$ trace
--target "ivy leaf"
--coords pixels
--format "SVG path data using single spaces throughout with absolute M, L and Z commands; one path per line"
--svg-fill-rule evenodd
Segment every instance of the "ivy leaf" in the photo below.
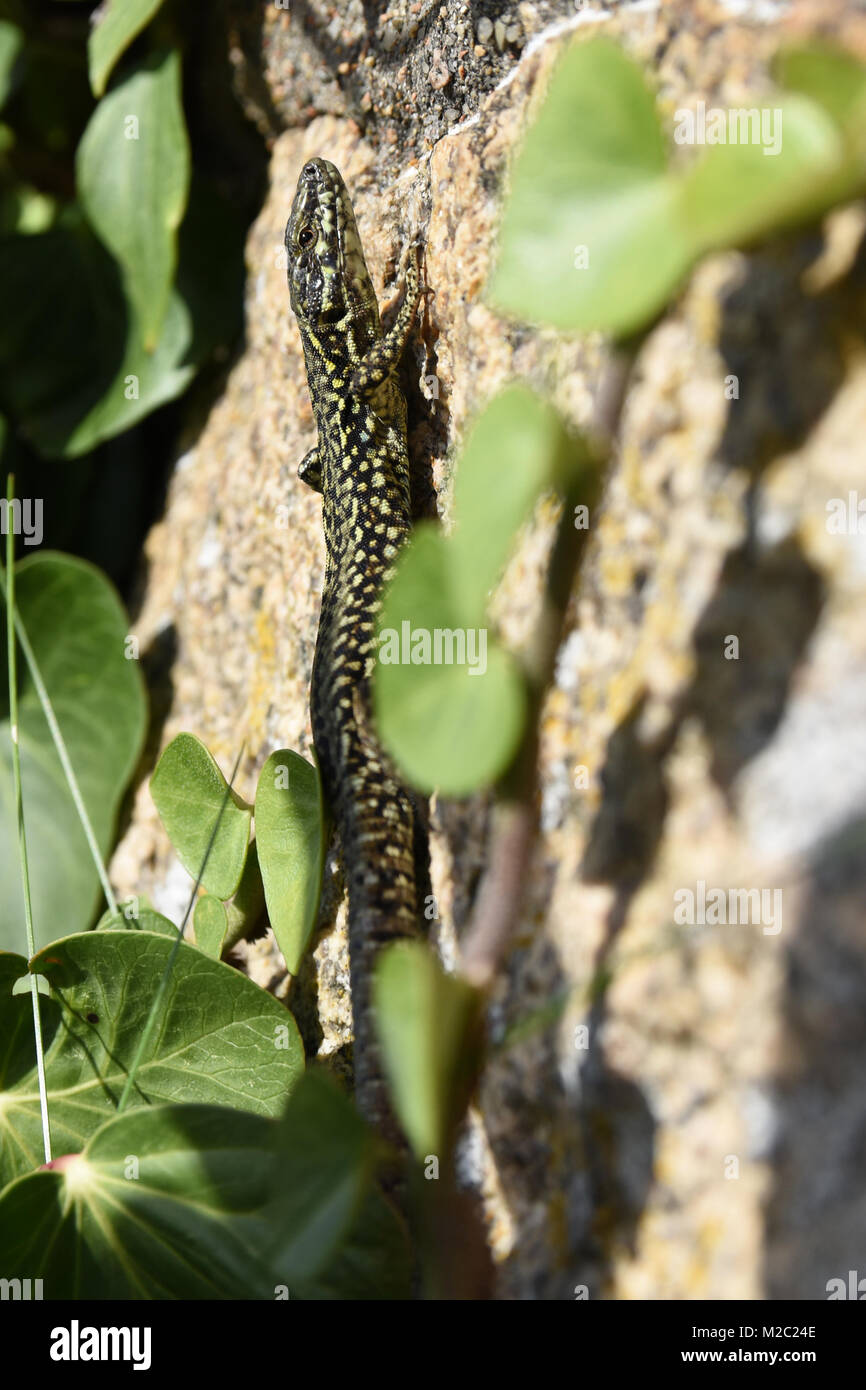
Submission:
M 116 63 L 134 39 L 145 27 L 161 6 L 164 0 L 107 0 L 98 12 L 99 18 L 91 30 L 88 42 L 88 54 L 91 89 L 97 98 L 103 95 L 109 77 Z
M 190 175 L 189 149 L 181 102 L 180 56 L 173 50 L 151 55 L 136 67 L 99 102 L 79 145 L 76 162 L 78 188 L 83 207 L 94 229 L 122 267 L 126 291 L 139 321 L 143 345 L 148 352 L 155 349 L 166 314 L 177 261 L 177 233 L 187 201 Z
M 127 618 L 110 582 L 85 561 L 51 552 L 39 552 L 16 566 L 17 604 L 59 724 L 103 858 L 111 846 L 119 803 L 136 765 L 145 736 L 146 704 L 139 663 L 125 658 Z M 23 658 L 19 660 L 19 744 L 34 920 L 37 942 L 86 927 L 93 918 L 100 888 L 97 873 L 36 692 Z M 0 945 L 15 949 L 24 942 L 24 912 L 18 863 L 18 833 L 14 809 L 6 663 L 6 609 L 0 605 L 0 877 L 5 889 L 0 898 Z
M 326 844 L 322 795 L 317 770 L 295 751 L 283 749 L 271 754 L 263 767 L 258 781 L 255 804 L 256 839 L 269 920 L 289 973 L 296 975 L 315 924 L 320 896 Z
M 120 930 L 82 933 L 54 942 L 33 958 L 31 972 L 46 977 L 51 991 L 41 1008 L 48 1096 L 54 1154 L 79 1153 L 100 1125 L 114 1113 L 174 943 L 164 935 Z M 158 1029 L 154 1029 L 136 1075 L 131 1105 L 149 1107 L 168 1101 L 225 1105 L 265 1115 L 278 1115 L 304 1068 L 303 1047 L 293 1018 L 280 1003 L 241 974 L 183 942 L 177 948 Z M 5 1096 L 0 1118 L 0 1183 L 40 1164 L 41 1126 L 30 998 L 10 993 L 15 980 L 28 972 L 24 957 L 0 954 L 0 976 L 10 994 L 0 1009 L 0 1090 Z
M 201 741 L 192 734 L 182 733 L 175 737 L 164 750 L 150 781 L 151 795 L 180 861 L 194 879 L 200 877 L 205 890 L 221 900 L 229 899 L 238 888 L 247 856 L 252 814 L 251 809 L 228 785 L 215 760 Z
M 480 1060 L 482 1005 L 480 993 L 465 981 L 444 972 L 426 945 L 415 942 L 398 942 L 380 952 L 374 979 L 374 1005 L 384 1064 L 390 1081 L 395 1108 L 417 1158 L 447 1154 L 477 1077 Z

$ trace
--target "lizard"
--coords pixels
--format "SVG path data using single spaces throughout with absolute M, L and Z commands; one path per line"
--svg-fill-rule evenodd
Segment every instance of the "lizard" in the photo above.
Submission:
M 414 865 L 415 813 L 411 796 L 391 766 L 374 732 L 370 707 L 370 681 L 377 650 L 376 625 L 382 594 L 411 525 L 410 478 L 406 432 L 406 401 L 394 377 L 421 295 L 415 251 L 407 257 L 404 300 L 389 332 L 384 333 L 349 194 L 337 168 L 325 159 L 313 158 L 302 167 L 285 235 L 290 300 L 301 338 L 318 442 L 299 463 L 299 477 L 322 495 L 326 566 L 310 690 L 311 725 L 324 793 L 335 817 L 348 893 L 349 968 L 354 1038 L 355 1099 L 360 1111 L 390 1139 L 400 1142 L 382 1073 L 372 1015 L 371 984 L 375 955 L 387 942 L 420 935 Z

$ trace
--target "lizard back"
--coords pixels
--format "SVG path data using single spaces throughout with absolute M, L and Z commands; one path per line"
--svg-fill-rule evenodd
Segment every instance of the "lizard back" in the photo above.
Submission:
M 385 941 L 418 934 L 414 857 L 414 813 L 410 797 L 390 767 L 375 737 L 370 710 L 370 680 L 376 655 L 376 623 L 383 590 L 411 524 L 405 400 L 393 376 L 413 318 L 418 295 L 416 273 L 408 272 L 406 298 L 391 333 L 383 337 L 376 297 L 367 269 L 349 196 L 338 170 L 325 160 L 314 159 L 302 169 L 286 233 L 290 297 L 300 330 L 318 439 L 298 472 L 323 495 L 326 571 L 311 685 L 311 722 L 324 788 L 337 824 L 349 897 L 350 976 L 355 1037 L 355 1086 L 359 1108 L 388 1133 L 395 1129 L 378 1061 L 371 1011 L 370 986 L 375 954 Z

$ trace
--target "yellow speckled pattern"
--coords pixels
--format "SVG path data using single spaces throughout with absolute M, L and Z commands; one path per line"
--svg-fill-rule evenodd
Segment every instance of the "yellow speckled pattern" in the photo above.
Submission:
M 405 400 L 393 377 L 413 320 L 418 298 L 417 268 L 410 256 L 404 303 L 388 336 L 384 335 L 349 196 L 338 170 L 326 160 L 312 159 L 302 169 L 285 237 L 291 301 L 301 332 L 318 441 L 299 467 L 300 476 L 322 494 L 327 563 L 311 686 L 311 722 L 324 785 L 338 826 L 349 893 L 350 972 L 355 1040 L 355 1086 L 360 1109 L 387 1131 L 392 1124 L 377 1060 L 370 1014 L 370 981 L 374 954 L 384 942 L 418 932 L 414 863 L 414 815 L 411 800 L 390 769 L 373 733 L 369 711 L 369 682 L 375 657 L 376 619 L 381 593 L 411 522 Z

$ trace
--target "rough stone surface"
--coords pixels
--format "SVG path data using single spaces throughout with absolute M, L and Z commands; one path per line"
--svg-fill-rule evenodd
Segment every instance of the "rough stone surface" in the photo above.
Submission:
M 866 534 L 831 534 L 826 503 L 863 487 L 866 444 L 864 217 L 849 208 L 810 233 L 704 262 L 643 347 L 543 722 L 543 826 L 519 933 L 494 992 L 489 1021 L 494 1049 L 461 1158 L 466 1180 L 482 1187 L 502 1298 L 565 1299 L 584 1285 L 592 1298 L 824 1298 L 827 1281 L 862 1267 L 866 1218 L 866 1094 L 861 1073 L 866 1035 L 866 624 Z M 272 140 L 271 192 L 249 236 L 246 347 L 208 419 L 177 463 L 164 518 L 151 534 L 136 626 L 162 717 L 148 755 L 182 728 L 198 733 L 227 770 L 244 743 L 239 791 L 251 796 L 257 770 L 274 747 L 310 748 L 307 694 L 323 568 L 319 499 L 296 480 L 295 466 L 313 440 L 311 413 L 281 255 L 283 227 L 301 163 L 321 153 L 339 165 L 353 196 L 375 284 L 389 287 L 407 238 L 421 234 L 432 297 L 408 369 L 414 452 L 431 470 L 446 524 L 455 454 L 473 409 L 513 375 L 530 381 L 577 424 L 589 418 L 605 346 L 502 322 L 482 302 L 509 153 L 568 33 L 610 32 L 649 69 L 667 113 L 698 98 L 736 106 L 768 88 L 767 63 L 782 40 L 831 28 L 863 56 L 866 22 L 853 5 L 704 4 L 593 6 L 397 4 L 368 31 L 362 5 L 265 7 L 263 22 L 238 17 L 238 86 Z M 245 949 L 246 969 L 298 1009 L 309 1047 L 336 1056 L 350 1036 L 344 936 L 340 927 L 321 935 L 310 968 L 290 989 L 270 936 Z M 485 854 L 485 803 L 433 806 L 433 880 L 446 958 L 467 926 Z M 143 781 L 112 870 L 120 892 L 141 892 L 177 918 L 185 888 Z M 677 893 L 717 888 L 781 890 L 781 915 L 762 925 L 680 925 Z M 497 612 L 511 641 L 530 629 L 551 520 L 542 514 L 510 567 Z M 332 921 L 340 883 L 331 867 L 322 921 Z

